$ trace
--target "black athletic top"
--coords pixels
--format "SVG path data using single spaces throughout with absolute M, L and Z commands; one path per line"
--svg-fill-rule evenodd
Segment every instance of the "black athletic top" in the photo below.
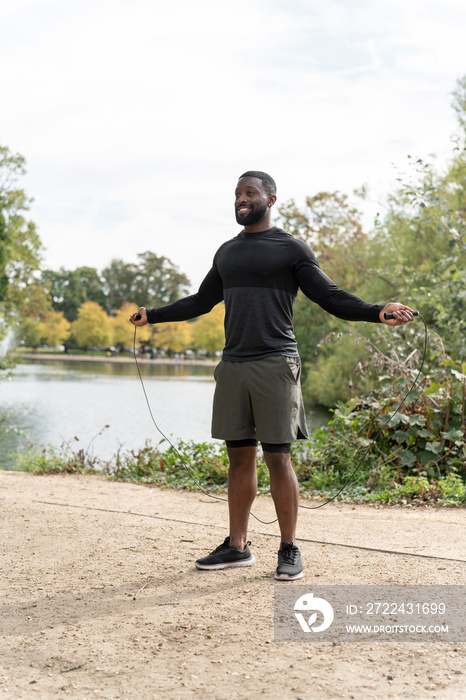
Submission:
M 242 232 L 221 246 L 215 255 L 212 268 L 201 284 L 197 293 L 166 306 L 147 310 L 148 323 L 155 323 L 187 320 L 209 312 L 218 302 L 225 301 L 225 332 L 226 342 L 222 359 L 230 361 L 248 361 L 276 355 L 298 356 L 297 345 L 293 330 L 293 304 L 299 288 L 310 299 L 335 316 L 350 321 L 380 322 L 379 313 L 383 306 L 370 304 L 350 293 L 339 288 L 320 268 L 315 255 L 308 245 L 277 227 L 258 233 Z

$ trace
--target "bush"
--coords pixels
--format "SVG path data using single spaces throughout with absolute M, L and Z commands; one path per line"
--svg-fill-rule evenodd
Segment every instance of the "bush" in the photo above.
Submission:
M 37 474 L 55 474 L 59 473 L 82 474 L 99 473 L 101 464 L 99 459 L 91 456 L 84 450 L 73 451 L 69 443 L 64 443 L 59 447 L 50 446 L 39 448 L 31 448 L 25 453 L 21 453 L 16 456 L 14 469 L 18 471 L 25 471 Z
M 444 364 L 442 380 L 427 376 L 412 390 L 400 410 L 395 413 L 395 409 L 409 389 L 410 381 L 404 378 L 388 383 L 386 377 L 378 394 L 362 399 L 353 399 L 334 410 L 334 417 L 327 427 L 316 431 L 309 442 L 294 446 L 293 457 L 298 478 L 303 488 L 313 492 L 326 492 L 333 495 L 350 481 L 344 494 L 385 501 L 398 500 L 412 500 L 466 503 L 466 489 L 465 376 L 448 363 Z

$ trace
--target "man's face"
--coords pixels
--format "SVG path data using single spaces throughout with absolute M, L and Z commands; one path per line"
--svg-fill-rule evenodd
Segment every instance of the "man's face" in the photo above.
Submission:
M 268 196 L 261 179 L 252 177 L 247 177 L 239 179 L 235 193 L 235 214 L 237 223 L 243 226 L 249 226 L 261 220 L 266 215 L 268 208 Z

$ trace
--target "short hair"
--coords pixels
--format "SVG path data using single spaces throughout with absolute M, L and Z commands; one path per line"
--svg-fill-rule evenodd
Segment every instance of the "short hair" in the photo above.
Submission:
M 257 171 L 251 170 L 252 171 L 247 171 L 241 175 L 238 179 L 246 177 L 253 177 L 261 180 L 264 188 L 269 195 L 276 195 L 276 184 L 272 177 L 266 173 L 261 171 Z

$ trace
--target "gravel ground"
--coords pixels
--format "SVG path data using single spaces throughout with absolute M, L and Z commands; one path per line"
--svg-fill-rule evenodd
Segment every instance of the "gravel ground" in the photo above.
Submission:
M 465 509 L 386 507 L 332 503 L 321 509 L 300 512 L 299 543 L 305 566 L 305 577 L 293 583 L 277 584 L 273 578 L 279 541 L 276 525 L 263 525 L 252 519 L 249 534 L 257 563 L 252 567 L 202 573 L 194 568 L 194 560 L 212 550 L 226 536 L 227 506 L 202 494 L 113 482 L 101 476 L 52 475 L 39 477 L 24 473 L 0 471 L 2 635 L 0 658 L 0 696 L 17 700 L 33 698 L 134 698 L 138 700 L 205 698 L 214 700 L 264 698 L 268 699 L 393 698 L 458 699 L 466 697 L 466 642 L 275 643 L 273 627 L 273 595 L 275 585 L 302 587 L 339 584 L 454 585 L 466 584 Z M 275 517 L 271 498 L 258 496 L 253 512 L 267 521 Z

